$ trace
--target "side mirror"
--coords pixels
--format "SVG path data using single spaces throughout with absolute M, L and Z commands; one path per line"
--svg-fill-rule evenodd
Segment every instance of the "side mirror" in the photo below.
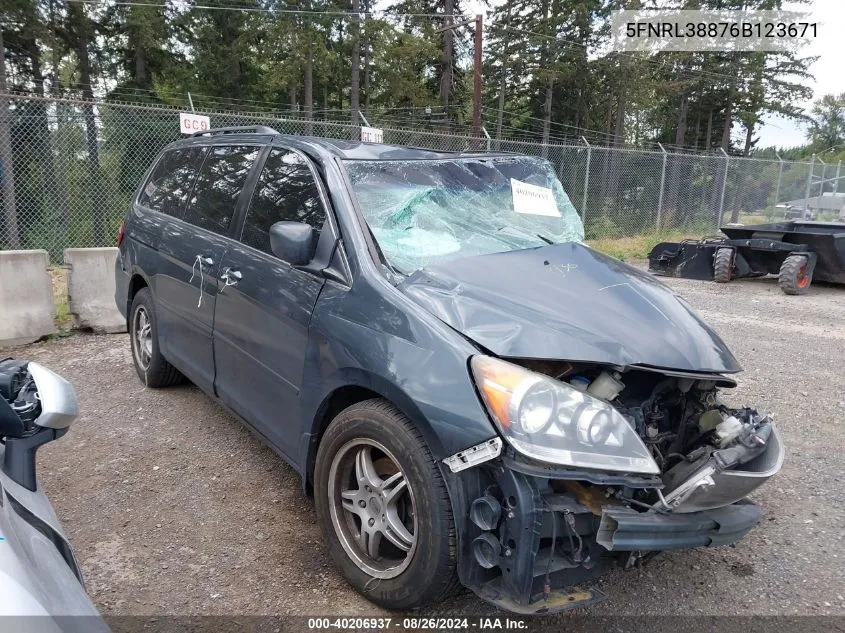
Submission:
M 271 249 L 274 255 L 294 266 L 306 264 L 311 261 L 314 251 L 314 229 L 306 223 L 287 221 L 279 221 L 270 226 L 269 233 Z
M 79 412 L 76 394 L 71 384 L 62 377 L 37 363 L 8 360 L 0 362 L 0 430 L 4 434 L 5 448 L 1 470 L 13 481 L 34 492 L 37 488 L 36 473 L 36 453 L 39 447 L 64 435 Z
M 62 429 L 69 427 L 79 414 L 78 400 L 74 389 L 71 383 L 58 374 L 35 362 L 29 362 L 28 369 L 37 389 L 41 407 L 41 412 L 38 418 L 34 421 L 36 425 L 47 428 Z

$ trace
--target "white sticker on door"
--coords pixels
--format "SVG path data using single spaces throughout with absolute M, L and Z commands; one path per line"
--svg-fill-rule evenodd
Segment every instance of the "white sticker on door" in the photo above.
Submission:
M 537 215 L 555 217 L 560 217 L 560 213 L 558 209 L 551 189 L 538 186 L 527 183 L 511 178 L 511 182 L 514 211 L 523 214 Z

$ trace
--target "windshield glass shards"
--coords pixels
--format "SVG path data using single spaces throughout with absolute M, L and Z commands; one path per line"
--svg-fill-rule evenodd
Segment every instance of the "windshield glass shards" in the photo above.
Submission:
M 398 271 L 407 274 L 428 265 L 463 257 L 509 251 L 583 240 L 584 232 L 581 220 L 548 162 L 538 157 L 462 158 L 447 160 L 381 161 L 344 161 L 361 211 L 387 262 Z

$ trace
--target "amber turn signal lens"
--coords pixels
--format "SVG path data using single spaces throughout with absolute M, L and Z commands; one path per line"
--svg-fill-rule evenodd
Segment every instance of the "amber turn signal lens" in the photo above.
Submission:
M 518 367 L 483 356 L 476 356 L 471 360 L 473 372 L 476 378 L 477 384 L 485 403 L 493 416 L 502 427 L 507 428 L 511 426 L 509 410 L 514 390 L 520 382 L 526 379 L 527 372 Z

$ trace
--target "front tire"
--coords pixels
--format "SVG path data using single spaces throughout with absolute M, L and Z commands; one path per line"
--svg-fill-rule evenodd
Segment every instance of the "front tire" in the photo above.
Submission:
M 184 381 L 183 375 L 164 358 L 159 349 L 157 323 L 154 301 L 150 290 L 146 287 L 139 290 L 135 295 L 130 308 L 129 331 L 131 344 L 133 363 L 140 379 L 146 386 L 155 388 L 171 386 Z
M 317 513 L 331 556 L 348 582 L 367 599 L 387 609 L 411 609 L 442 600 L 456 585 L 456 535 L 448 492 L 437 464 L 418 430 L 398 409 L 384 399 L 373 399 L 349 406 L 331 422 L 320 443 L 315 466 L 315 497 Z

